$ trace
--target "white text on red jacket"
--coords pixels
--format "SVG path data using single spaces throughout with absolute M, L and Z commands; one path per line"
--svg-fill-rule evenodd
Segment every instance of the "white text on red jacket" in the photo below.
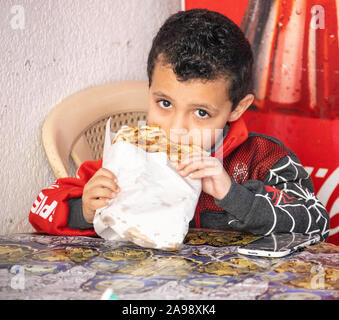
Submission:
M 58 205 L 58 201 L 54 201 L 50 204 L 46 204 L 48 197 L 49 196 L 45 196 L 42 192 L 40 192 L 31 209 L 31 212 L 34 213 L 51 222 L 53 221 L 53 215 L 55 211 L 56 206 Z

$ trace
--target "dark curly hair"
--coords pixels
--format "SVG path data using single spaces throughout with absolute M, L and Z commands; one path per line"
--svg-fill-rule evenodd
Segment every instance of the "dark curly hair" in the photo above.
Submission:
M 161 63 L 171 66 L 179 81 L 186 81 L 191 79 L 212 80 L 223 78 L 230 80 L 228 95 L 234 109 L 245 95 L 251 92 L 253 56 L 250 44 L 239 27 L 227 17 L 219 13 L 205 9 L 194 9 L 186 11 L 180 11 L 174 14 L 167 19 L 154 38 L 148 58 L 147 67 L 148 78 L 150 87 L 152 82 L 152 76 L 156 62 L 161 58 Z

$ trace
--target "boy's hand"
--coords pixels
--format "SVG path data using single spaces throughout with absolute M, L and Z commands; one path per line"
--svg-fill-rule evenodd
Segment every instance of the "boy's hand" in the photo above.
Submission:
M 89 223 L 93 222 L 95 211 L 96 210 L 103 207 L 107 205 L 111 199 L 115 198 L 120 189 L 117 183 L 117 178 L 111 171 L 104 168 L 99 169 L 85 185 L 83 192 L 82 199 L 82 206 L 84 219 Z
M 193 179 L 202 179 L 202 189 L 205 193 L 209 194 L 215 198 L 219 200 L 225 197 L 229 190 L 231 186 L 231 180 L 229 176 L 223 167 L 222 163 L 216 158 L 209 156 L 203 156 L 199 153 L 192 153 L 189 157 L 185 157 L 178 165 L 175 169 L 180 173 L 182 177 L 188 176 Z

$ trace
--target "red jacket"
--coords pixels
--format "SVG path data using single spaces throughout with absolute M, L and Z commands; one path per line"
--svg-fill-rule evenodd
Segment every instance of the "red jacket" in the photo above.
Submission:
M 296 155 L 275 138 L 248 132 L 244 122 L 241 118 L 230 124 L 229 131 L 223 141 L 223 147 L 217 150 L 212 156 L 216 156 L 223 161 L 224 168 L 232 179 L 231 189 L 224 199 L 218 200 L 202 191 L 195 212 L 195 218 L 189 226 L 218 229 L 244 231 L 259 234 L 268 234 L 272 232 L 286 232 L 317 233 L 321 235 L 322 239 L 327 239 L 329 230 L 329 216 L 325 209 L 314 195 L 312 182 L 300 163 Z M 62 178 L 57 180 L 48 188 L 41 191 L 34 203 L 29 214 L 29 221 L 37 231 L 58 235 L 95 235 L 94 229 L 81 230 L 67 227 L 69 209 L 68 200 L 82 196 L 83 188 L 88 181 L 102 165 L 102 159 L 95 161 L 88 161 L 82 164 L 78 170 L 76 178 Z

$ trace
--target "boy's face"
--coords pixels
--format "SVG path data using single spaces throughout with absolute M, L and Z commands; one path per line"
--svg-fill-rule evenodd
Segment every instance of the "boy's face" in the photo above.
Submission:
M 204 82 L 198 79 L 189 80 L 184 82 L 178 81 L 171 67 L 165 66 L 158 61 L 155 66 L 152 78 L 152 83 L 149 92 L 148 125 L 160 125 L 162 129 L 166 132 L 167 137 L 174 142 L 184 144 L 193 143 L 202 147 L 208 151 L 222 135 L 222 130 L 226 123 L 237 120 L 246 109 L 244 104 L 239 103 L 238 107 L 231 113 L 232 104 L 227 95 L 229 82 L 222 79 Z

